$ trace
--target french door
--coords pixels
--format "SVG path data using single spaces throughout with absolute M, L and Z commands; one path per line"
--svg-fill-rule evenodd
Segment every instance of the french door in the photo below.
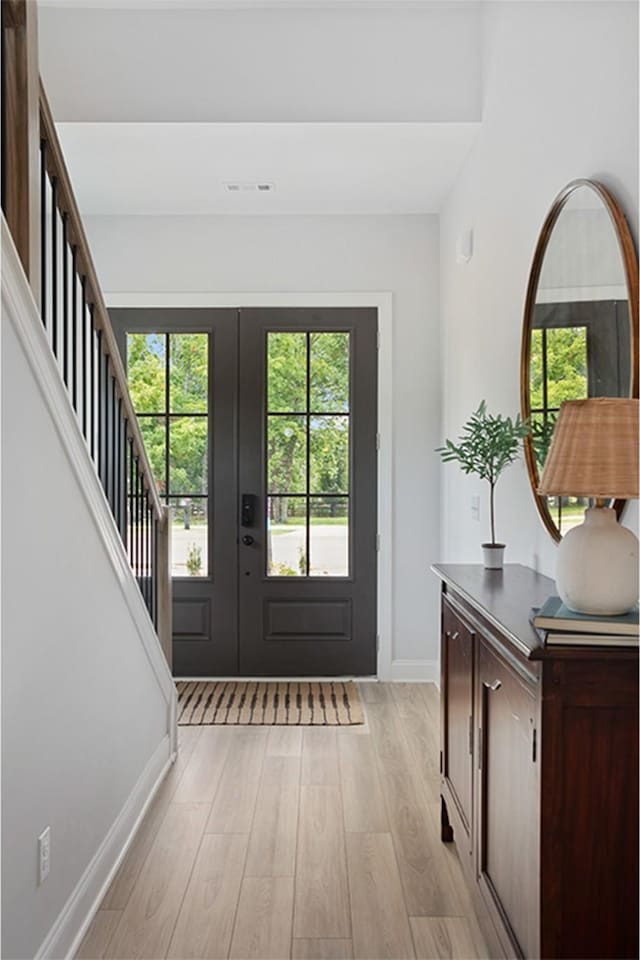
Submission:
M 172 309 L 117 309 L 110 312 L 128 374 L 133 400 L 161 496 L 173 509 L 174 634 L 173 663 L 175 676 L 368 675 L 376 672 L 377 360 L 377 312 L 372 309 Z

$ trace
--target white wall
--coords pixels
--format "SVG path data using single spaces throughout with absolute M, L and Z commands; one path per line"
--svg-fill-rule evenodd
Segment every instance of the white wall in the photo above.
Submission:
M 637 4 L 607 2 L 505 2 L 486 5 L 483 124 L 456 186 L 441 214 L 441 313 L 443 357 L 443 436 L 457 436 L 463 422 L 483 397 L 493 411 L 514 414 L 519 410 L 519 358 L 522 316 L 529 268 L 540 227 L 556 193 L 571 179 L 585 176 L 603 181 L 618 197 L 638 237 L 638 39 Z M 497 535 L 508 543 L 507 560 L 534 565 L 547 575 L 555 575 L 555 548 L 536 511 L 524 465 L 520 463 L 506 472 L 497 489 Z M 443 467 L 443 555 L 447 560 L 479 561 L 479 543 L 488 537 L 487 495 L 481 482 L 463 475 L 454 464 Z M 468 266 L 454 263 L 457 234 L 472 226 L 476 251 Z M 470 501 L 473 494 L 482 495 L 480 525 L 471 519 Z M 635 525 L 637 514 L 634 503 L 627 512 L 626 521 Z
M 20 341 L 18 329 L 33 330 L 44 343 L 41 324 L 12 250 L 3 249 L 2 398 L 2 957 L 31 959 L 50 935 L 48 956 L 65 956 L 171 752 L 168 709 L 172 686 L 167 668 L 154 673 L 132 609 L 145 619 L 135 584 L 130 575 L 131 607 L 99 527 L 111 521 L 106 504 L 95 513 L 87 502 L 91 483 L 80 483 L 58 431 L 66 422 L 52 413 L 47 377 L 36 373 L 28 360 L 52 355 Z M 37 887 L 37 837 L 49 825 L 51 829 L 51 873 L 43 885 Z M 67 409 L 66 432 L 82 446 L 63 388 L 55 368 L 52 376 Z M 6 298 L 9 283 L 23 293 L 20 308 Z M 24 328 L 13 318 L 28 315 Z M 147 633 L 155 639 L 147 617 Z
M 300 292 L 393 291 L 394 542 L 393 546 L 394 604 L 393 655 L 394 660 L 436 660 L 437 587 L 427 568 L 439 555 L 439 480 L 437 459 L 432 452 L 439 442 L 440 390 L 438 327 L 438 223 L 435 217 L 333 217 L 88 217 L 88 235 L 108 304 L 110 294 L 135 291 Z

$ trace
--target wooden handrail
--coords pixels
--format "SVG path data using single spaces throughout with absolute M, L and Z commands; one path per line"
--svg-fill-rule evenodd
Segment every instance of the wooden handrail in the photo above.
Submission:
M 161 504 L 129 391 L 126 376 L 111 323 L 102 293 L 70 179 L 44 87 L 40 80 L 40 121 L 41 139 L 46 144 L 45 161 L 48 175 L 55 179 L 59 210 L 67 215 L 67 234 L 70 245 L 77 247 L 76 262 L 79 275 L 86 277 L 87 302 L 93 305 L 93 317 L 96 328 L 102 331 L 101 342 L 117 386 L 118 395 L 121 399 L 124 414 L 129 424 L 129 430 L 139 462 L 141 474 L 155 514 L 160 523 L 166 522 L 166 512 Z

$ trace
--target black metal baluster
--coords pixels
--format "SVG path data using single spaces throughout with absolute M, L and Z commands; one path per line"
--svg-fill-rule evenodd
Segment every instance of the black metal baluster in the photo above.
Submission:
M 108 487 L 107 480 L 108 476 L 107 463 L 108 437 L 108 420 L 107 422 L 109 389 L 108 380 L 108 357 L 104 350 L 101 355 L 102 377 L 102 387 L 99 398 L 99 410 L 101 429 L 100 449 L 101 463 L 100 478 L 105 494 L 108 499 Z
M 133 437 L 128 437 L 128 448 L 129 466 L 128 475 L 129 479 L 128 486 L 128 551 L 130 566 L 134 570 L 134 503 L 133 499 L 134 483 L 134 456 Z
M 57 313 L 57 299 L 58 295 L 57 284 L 57 178 L 53 177 L 51 181 L 52 215 L 52 219 L 51 240 L 52 244 L 51 259 L 51 304 L 52 308 L 51 313 L 51 327 L 52 347 L 54 355 L 57 359 L 58 353 L 58 331 L 57 322 L 58 318 Z
M 41 181 L 40 185 L 41 193 L 40 199 L 41 205 L 41 315 L 42 322 L 46 330 L 47 322 L 47 274 L 46 263 L 47 259 L 46 226 L 46 193 L 47 183 L 46 160 L 46 152 L 47 146 L 45 140 L 41 140 Z
M 153 614 L 153 621 L 157 629 L 158 623 L 158 538 L 159 518 L 154 515 L 153 526 Z
M 148 610 L 149 604 L 148 588 L 149 582 L 149 569 L 148 546 L 147 536 L 148 526 L 148 492 L 143 484 L 143 496 L 142 500 L 143 520 L 143 573 L 144 577 L 143 582 L 143 596 Z
M 81 309 L 82 329 L 82 361 L 81 365 L 82 373 L 82 431 L 86 441 L 88 441 L 88 399 L 89 393 L 88 386 L 90 366 L 90 361 L 87 353 L 88 333 L 87 329 L 90 321 L 88 314 L 86 299 L 86 276 L 81 276 L 82 305 Z
M 94 400 L 96 427 L 96 445 L 97 449 L 96 464 L 99 478 L 102 480 L 101 470 L 102 458 L 102 428 L 101 417 L 102 405 L 101 401 L 102 397 L 102 330 L 96 330 L 97 348 L 97 355 L 96 359 L 97 369 L 97 390 Z
M 122 398 L 119 398 L 119 478 L 120 522 L 119 528 L 121 533 L 122 540 L 126 548 L 127 528 L 127 500 L 126 496 L 127 474 L 127 424 L 122 405 Z
M 113 454 L 114 464 L 114 517 L 119 531 L 121 534 L 121 428 L 121 403 L 119 398 L 117 398 L 113 409 L 115 414 L 114 419 Z
M 135 449 L 132 440 L 131 445 L 131 567 L 135 576 L 137 576 L 136 563 L 137 558 L 136 549 L 137 545 L 136 516 L 136 468 Z
M 113 505 L 111 485 L 111 462 L 113 458 L 113 450 L 111 446 L 111 433 L 113 417 L 113 413 L 111 405 L 111 375 L 109 371 L 109 358 L 105 352 L 104 360 L 104 457 L 102 485 L 112 513 L 113 513 Z
M 136 548 L 135 552 L 136 558 L 136 569 L 139 586 L 141 583 L 141 522 L 140 497 L 141 477 L 139 459 L 137 456 L 136 461 Z
M 111 475 L 111 486 L 112 512 L 117 523 L 118 518 L 117 469 L 118 437 L 117 404 L 116 379 L 112 374 L 111 379 L 111 422 L 110 445 Z
M 77 264 L 77 246 L 73 244 L 72 248 L 72 323 L 71 327 L 72 341 L 72 369 L 73 373 L 72 386 L 72 405 L 77 415 L 78 409 L 77 389 L 78 375 L 78 359 L 77 355 L 78 351 L 77 343 L 78 339 L 78 302 L 77 289 L 78 285 Z
M 95 329 L 93 313 L 93 304 L 89 304 L 90 344 L 91 349 L 90 378 L 89 410 L 90 416 L 90 446 L 91 456 L 95 465 L 96 459 L 96 425 L 95 406 L 96 400 L 95 396 L 96 392 L 96 341 L 98 340 L 97 333 Z
M 139 542 L 138 551 L 140 583 L 140 588 L 144 597 L 144 479 L 141 467 L 140 460 L 138 465 L 139 471 L 138 504 L 139 517 L 138 534 Z
M 149 491 L 147 491 L 146 505 L 147 519 L 147 605 L 150 617 L 152 614 L 152 578 L 153 572 L 151 542 L 152 520 L 151 507 Z
M 143 529 L 144 541 L 145 569 L 145 603 L 148 610 L 150 597 L 149 591 L 150 587 L 150 560 L 148 538 L 148 491 L 145 485 L 143 500 L 144 522 L 144 531 Z
M 107 418 L 108 412 L 109 385 L 108 380 L 108 358 L 103 349 L 101 360 L 103 368 L 102 373 L 102 389 L 99 401 L 99 406 L 101 418 L 101 441 L 100 445 L 101 453 L 101 470 L 100 477 L 103 488 L 108 500 L 108 466 L 107 462 L 108 448 L 108 422 Z
M 120 429 L 119 410 L 116 393 L 116 381 L 113 377 L 113 390 L 114 394 L 113 407 L 114 414 L 113 421 L 112 454 L 113 466 L 112 470 L 113 480 L 113 515 L 119 531 L 120 529 L 119 488 L 119 473 Z
M 66 212 L 61 214 L 62 224 L 62 338 L 62 360 L 63 380 L 66 388 L 68 388 L 68 309 L 69 305 L 68 288 L 69 273 L 68 266 L 68 216 Z

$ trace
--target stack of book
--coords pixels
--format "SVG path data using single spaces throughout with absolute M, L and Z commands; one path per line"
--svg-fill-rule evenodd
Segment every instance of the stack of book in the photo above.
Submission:
M 574 612 L 564 605 L 558 596 L 551 596 L 541 608 L 532 610 L 532 622 L 539 634 L 544 645 L 627 646 L 637 646 L 639 641 L 639 612 L 637 606 L 628 613 L 616 616 L 596 616 Z

